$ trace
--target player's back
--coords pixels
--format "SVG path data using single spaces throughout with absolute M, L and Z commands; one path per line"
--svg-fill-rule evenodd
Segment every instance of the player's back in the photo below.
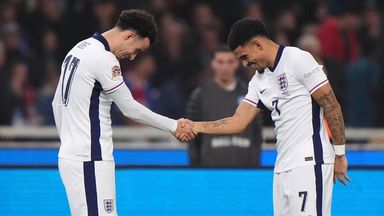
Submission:
M 98 160 L 113 160 L 112 151 L 113 151 L 112 134 L 110 114 L 110 109 L 112 101 L 108 98 L 100 82 L 101 71 L 109 67 L 108 73 L 111 69 L 109 65 L 115 65 L 119 68 L 119 63 L 113 54 L 105 47 L 109 45 L 105 41 L 95 38 L 95 33 L 94 37 L 81 41 L 69 51 L 64 60 L 61 69 L 61 74 L 55 98 L 56 102 L 61 104 L 61 111 L 58 115 L 61 120 L 61 126 L 59 128 L 61 143 L 59 157 L 70 159 L 83 161 Z M 99 33 L 98 36 L 105 40 Z

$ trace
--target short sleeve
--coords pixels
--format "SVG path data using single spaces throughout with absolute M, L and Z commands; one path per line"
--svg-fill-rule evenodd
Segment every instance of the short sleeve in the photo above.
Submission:
M 249 83 L 248 86 L 248 91 L 243 101 L 248 103 L 256 107 L 257 107 L 259 99 L 258 95 L 257 94 L 256 79 L 255 75 Z
M 295 56 L 293 68 L 295 75 L 295 76 L 299 82 L 303 84 L 305 87 L 311 94 L 324 85 L 329 82 L 328 81 L 327 76 L 323 70 L 321 65 L 319 65 L 310 53 L 303 51 L 299 50 L 301 51 L 296 55 Z
M 94 70 L 96 79 L 101 85 L 104 91 L 104 92 L 109 94 L 115 91 L 124 84 L 124 80 L 123 79 L 121 70 L 120 65 L 118 61 L 113 54 L 107 53 L 108 54 L 104 54 L 97 57 L 94 64 Z

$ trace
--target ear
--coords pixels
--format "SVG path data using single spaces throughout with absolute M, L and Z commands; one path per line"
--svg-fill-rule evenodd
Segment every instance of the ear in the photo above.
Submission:
M 130 38 L 134 37 L 135 33 L 135 32 L 129 30 L 125 30 L 123 33 L 123 39 L 126 40 Z
M 256 48 L 257 49 L 263 50 L 261 49 L 263 49 L 263 45 L 261 41 L 262 40 L 260 40 L 257 38 L 253 38 L 251 41 L 252 46 Z

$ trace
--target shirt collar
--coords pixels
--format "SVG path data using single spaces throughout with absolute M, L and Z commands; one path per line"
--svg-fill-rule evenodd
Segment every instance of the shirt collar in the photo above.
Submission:
M 99 32 L 95 32 L 92 37 L 93 38 L 97 40 L 103 44 L 105 48 L 105 50 L 110 51 L 110 48 L 108 42 L 103 35 L 102 36 Z
M 275 70 L 279 62 L 283 52 L 283 49 L 286 47 L 282 45 L 279 45 L 278 52 L 277 52 L 274 64 L 272 68 L 269 67 L 268 69 L 272 72 Z

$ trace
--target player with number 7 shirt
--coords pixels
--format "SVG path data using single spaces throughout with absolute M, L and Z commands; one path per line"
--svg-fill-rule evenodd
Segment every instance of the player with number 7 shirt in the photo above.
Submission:
M 274 215 L 282 216 L 293 215 L 330 215 L 333 185 L 336 178 L 344 184 L 350 180 L 347 175 L 347 159 L 345 153 L 345 137 L 343 117 L 340 106 L 336 99 L 332 89 L 322 68 L 309 53 L 294 47 L 278 45 L 270 39 L 263 23 L 259 20 L 243 19 L 236 22 L 232 27 L 228 38 L 228 42 L 231 49 L 242 62 L 244 66 L 250 67 L 257 71 L 249 83 L 247 94 L 233 116 L 216 121 L 206 122 L 194 122 L 193 128 L 196 133 L 217 134 L 231 134 L 241 132 L 263 109 L 270 112 L 275 125 L 277 156 L 274 169 L 273 194 Z M 333 145 L 329 140 L 324 122 L 325 116 L 333 136 Z

